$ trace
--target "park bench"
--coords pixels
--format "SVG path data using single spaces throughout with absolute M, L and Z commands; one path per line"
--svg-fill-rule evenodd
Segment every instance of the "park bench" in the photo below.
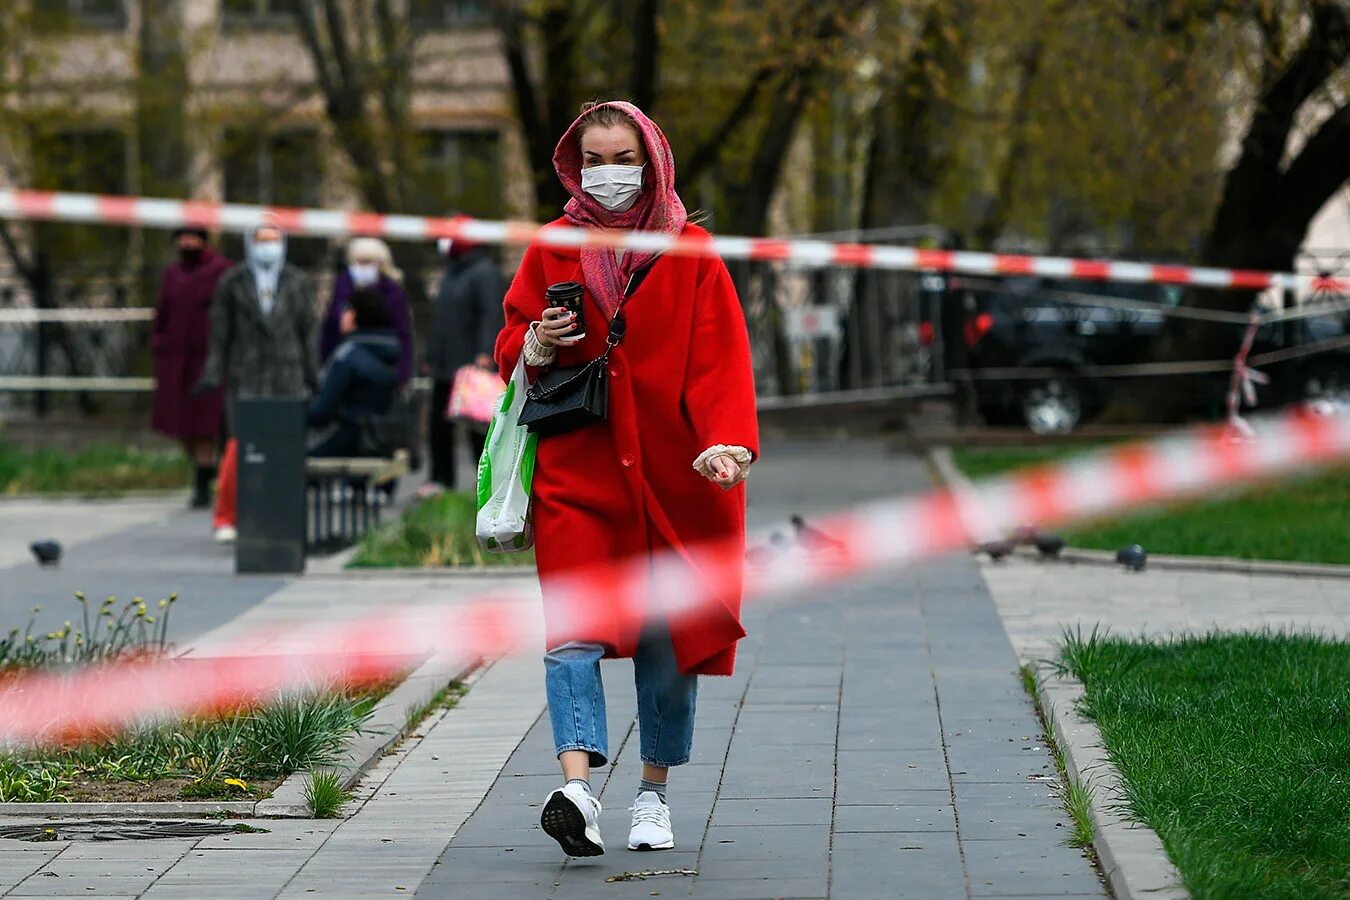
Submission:
M 310 457 L 305 460 L 306 484 L 306 548 L 308 552 L 332 553 L 354 544 L 371 529 L 379 526 L 390 486 L 410 471 L 408 451 L 399 450 L 390 458 L 344 458 Z

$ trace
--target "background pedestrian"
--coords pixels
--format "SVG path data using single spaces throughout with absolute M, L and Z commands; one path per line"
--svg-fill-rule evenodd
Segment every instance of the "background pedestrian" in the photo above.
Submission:
M 223 386 L 230 406 L 241 397 L 304 397 L 312 393 L 318 379 L 318 316 L 313 283 L 306 273 L 286 261 L 286 238 L 280 228 L 268 222 L 245 236 L 245 261 L 233 268 L 219 281 L 212 306 L 210 352 L 196 391 L 200 393 Z M 231 436 L 221 466 L 214 525 L 216 540 L 231 541 L 236 535 L 237 442 L 233 436 L 233 415 L 230 411 Z
M 411 318 L 402 273 L 395 265 L 388 245 L 378 238 L 357 237 L 349 242 L 346 249 L 347 266 L 337 274 L 323 324 L 319 348 L 321 362 L 326 363 L 344 339 L 342 321 L 354 290 L 359 288 L 373 291 L 381 297 L 399 342 L 400 352 L 397 368 L 399 383 L 406 384 L 412 376 L 414 350 Z
M 357 289 L 351 293 L 341 324 L 344 339 L 333 354 L 324 372 L 320 389 L 309 409 L 307 419 L 310 427 L 330 429 L 308 455 L 331 457 L 355 457 L 374 453 L 362 447 L 361 430 L 365 421 L 388 415 L 398 388 L 397 366 L 400 354 L 400 345 L 383 298 L 371 289 Z
M 154 363 L 155 386 L 152 425 L 159 432 L 180 441 L 189 459 L 196 465 L 195 482 L 191 505 L 196 510 L 211 506 L 210 487 L 214 477 L 217 447 L 223 424 L 223 397 L 220 390 L 206 391 L 196 396 L 191 395 L 206 362 L 210 336 L 210 310 L 215 287 L 232 263 L 209 246 L 205 229 L 183 228 L 172 233 L 179 257 L 162 275 L 151 340 Z
M 428 373 L 434 381 L 428 419 L 429 450 L 431 471 L 422 495 L 456 487 L 456 433 L 463 432 L 474 461 L 481 457 L 486 431 L 451 422 L 445 415 L 456 371 L 465 366 L 474 365 L 486 368 L 492 365 L 494 345 L 505 321 L 503 307 L 506 282 L 489 248 L 463 240 L 455 240 L 447 247 L 445 268 L 434 303 L 426 356 Z

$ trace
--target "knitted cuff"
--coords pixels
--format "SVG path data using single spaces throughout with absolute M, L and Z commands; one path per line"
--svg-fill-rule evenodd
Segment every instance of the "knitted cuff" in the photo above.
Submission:
M 535 327 L 542 323 L 536 322 L 530 325 L 525 335 L 523 350 L 523 355 L 526 365 L 538 368 L 545 367 L 553 364 L 556 358 L 556 348 L 540 343 L 535 332 Z
M 693 464 L 693 468 L 703 476 L 711 479 L 715 476 L 710 465 L 712 460 L 719 456 L 726 456 L 734 460 L 740 468 L 740 473 L 734 483 L 738 484 L 748 476 L 749 469 L 753 461 L 753 455 L 747 448 L 740 446 L 724 445 L 718 444 L 710 447 L 700 454 Z

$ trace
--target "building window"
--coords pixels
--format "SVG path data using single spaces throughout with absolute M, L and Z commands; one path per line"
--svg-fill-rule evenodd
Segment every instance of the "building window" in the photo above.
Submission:
M 448 28 L 481 26 L 489 24 L 491 20 L 490 0 L 409 0 L 409 19 L 413 26 L 423 28 Z
M 129 185 L 126 135 L 114 128 L 76 131 L 45 131 L 34 134 L 32 140 L 35 182 L 39 189 L 100 194 L 126 195 Z M 76 277 L 83 269 L 100 270 L 103 275 L 112 267 L 124 267 L 130 254 L 132 228 L 47 222 L 37 225 L 38 242 L 55 266 Z
M 223 164 L 225 198 L 227 202 L 289 207 L 316 207 L 320 205 L 323 174 L 318 133 L 312 129 L 269 134 L 231 129 L 226 131 Z M 300 266 L 311 267 L 321 264 L 327 251 L 327 239 L 290 237 L 288 241 L 288 259 Z M 230 235 L 225 243 L 228 252 L 236 258 L 242 258 L 242 241 L 238 235 Z
M 424 188 L 417 212 L 430 215 L 446 215 L 463 214 L 487 218 L 499 218 L 504 210 L 501 164 L 500 133 L 494 130 L 478 129 L 474 130 L 429 130 L 421 133 Z
M 222 11 L 226 24 L 257 25 L 265 26 L 286 23 L 297 13 L 299 0 L 222 0 Z
M 126 28 L 128 19 L 124 0 L 41 0 L 34 6 L 35 24 L 41 30 L 59 30 L 71 27 L 90 27 L 112 30 L 120 30 Z

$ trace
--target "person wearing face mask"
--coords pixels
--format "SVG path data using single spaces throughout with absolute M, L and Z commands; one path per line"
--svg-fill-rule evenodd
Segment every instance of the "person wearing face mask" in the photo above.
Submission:
M 353 291 L 358 289 L 371 290 L 382 298 L 392 326 L 398 338 L 400 350 L 397 369 L 399 383 L 404 384 L 411 378 L 413 367 L 413 336 L 407 296 L 402 284 L 402 273 L 395 267 L 390 249 L 384 241 L 368 237 L 358 237 L 351 240 L 346 249 L 346 266 L 338 272 L 320 336 L 320 361 L 326 364 L 344 339 L 342 325 Z
M 207 231 L 197 228 L 181 228 L 172 233 L 178 256 L 162 275 L 151 340 L 155 379 L 152 425 L 155 430 L 180 442 L 196 469 L 191 508 L 204 509 L 211 505 L 211 483 L 215 475 L 215 456 L 223 418 L 223 397 L 218 389 L 195 397 L 190 394 L 204 368 L 209 340 L 209 310 L 216 285 L 232 263 L 209 246 Z
M 308 397 L 318 383 L 318 318 L 313 283 L 306 273 L 286 261 L 285 235 L 272 218 L 245 235 L 245 261 L 228 271 L 217 284 L 211 309 L 209 354 L 194 393 L 201 394 L 223 387 L 227 398 L 227 417 L 233 418 L 230 407 L 238 397 Z M 237 443 L 230 439 L 221 463 L 214 522 L 217 541 L 226 542 L 235 539 L 236 507 Z
M 634 660 L 642 779 L 637 787 L 627 845 L 630 850 L 661 850 L 675 847 L 667 789 L 668 769 L 690 761 L 699 675 L 731 675 L 740 638 L 740 585 L 729 586 L 699 613 L 666 623 L 655 616 L 641 628 L 620 627 L 623 616 L 598 614 L 588 631 L 565 630 L 573 616 L 548 614 L 558 585 L 575 569 L 653 556 L 691 567 L 690 580 L 705 583 L 691 549 L 709 541 L 744 546 L 745 477 L 758 452 L 756 406 L 747 325 L 727 268 L 721 260 L 599 248 L 573 248 L 529 246 L 505 298 L 506 325 L 496 344 L 496 360 L 508 380 L 522 358 L 531 381 L 548 368 L 580 366 L 603 355 L 610 323 L 621 309 L 627 329 L 609 359 L 607 420 L 539 438 L 531 491 L 531 511 L 546 620 L 545 686 L 555 746 L 565 784 L 547 796 L 540 825 L 569 856 L 593 856 L 605 852 L 589 770 L 608 762 L 609 751 L 600 659 L 627 656 Z M 706 240 L 707 232 L 692 223 L 675 189 L 674 157 L 662 130 L 631 103 L 589 104 L 558 143 L 553 164 L 570 197 L 560 224 L 599 229 L 632 229 Z M 561 282 L 582 282 L 583 337 L 572 312 L 546 303 L 546 288 Z M 596 604 L 641 603 L 643 598 L 597 597 Z
M 456 436 L 462 433 L 475 463 L 482 456 L 486 432 L 448 420 L 447 408 L 456 374 L 463 366 L 475 366 L 492 371 L 492 353 L 498 335 L 504 323 L 502 302 L 507 284 L 490 248 L 461 238 L 437 247 L 447 262 L 433 303 L 426 358 L 427 372 L 434 381 L 427 425 L 430 467 L 429 477 L 417 493 L 423 498 L 456 486 Z M 475 472 L 470 469 L 466 486 L 471 491 Z

